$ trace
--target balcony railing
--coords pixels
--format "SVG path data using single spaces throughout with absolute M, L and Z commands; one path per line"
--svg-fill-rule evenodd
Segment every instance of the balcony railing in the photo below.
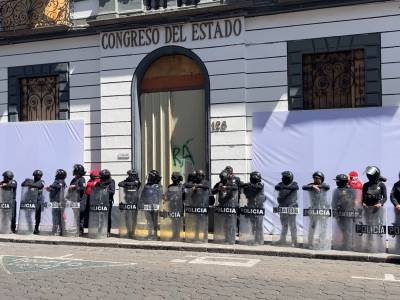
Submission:
M 0 0 L 0 32 L 20 31 L 30 29 L 35 29 L 58 26 L 69 26 L 71 23 L 70 16 L 72 0 Z

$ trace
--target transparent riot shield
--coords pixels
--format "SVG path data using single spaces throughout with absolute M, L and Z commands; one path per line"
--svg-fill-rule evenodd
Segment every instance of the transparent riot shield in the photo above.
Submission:
M 359 245 L 355 250 L 362 252 L 371 253 L 382 253 L 386 252 L 386 209 L 383 207 L 378 208 L 374 207 L 363 207 L 361 211 L 362 213 L 361 219 L 358 220 L 355 226 L 355 239 Z
M 20 208 L 19 212 L 18 227 L 18 231 L 17 229 L 18 234 L 33 234 L 35 223 L 35 213 L 38 201 L 43 201 L 43 199 L 39 199 L 39 193 L 38 189 L 25 186 L 22 186 L 21 193 Z
M 300 210 L 297 197 L 299 192 L 296 190 L 283 189 L 280 191 L 275 191 L 274 196 L 272 202 L 272 216 L 270 217 L 274 222 L 269 226 L 273 229 L 270 233 L 272 236 L 272 240 L 274 245 L 288 246 L 296 247 L 298 244 L 298 236 L 302 234 L 298 228 L 297 224 L 299 217 L 298 217 Z
M 158 236 L 158 212 L 160 207 L 160 203 L 162 196 L 162 187 L 158 185 L 145 185 L 141 193 L 139 201 L 138 208 L 137 224 L 135 230 L 135 238 L 142 240 L 156 240 Z
M 43 210 L 41 218 L 40 229 L 40 235 L 63 235 L 62 221 L 63 223 L 62 205 L 64 201 L 64 192 L 66 191 L 62 188 L 56 192 L 52 191 L 44 194 L 44 199 L 42 208 Z
M 264 208 L 264 204 L 266 197 L 262 191 L 253 197 L 249 195 L 246 197 L 242 192 L 240 199 L 240 211 L 239 234 L 239 243 L 243 244 L 252 245 L 264 245 L 264 232 L 263 223 L 265 212 Z
M 217 196 L 214 218 L 214 242 L 224 244 L 235 244 L 236 240 L 237 225 L 238 205 L 239 207 L 238 198 L 238 190 L 225 190 L 219 192 Z
M 122 238 L 134 238 L 135 229 L 136 225 L 137 217 L 137 208 L 139 196 L 139 192 L 137 188 L 131 187 L 120 187 L 119 192 L 119 199 L 120 203 L 119 205 L 120 215 L 119 236 Z
M 320 192 L 314 191 L 305 191 L 303 198 L 303 208 L 304 236 L 304 247 L 309 249 L 318 250 L 328 250 L 331 248 L 332 226 L 332 217 L 331 219 L 332 212 L 328 192 L 321 190 Z
M 88 235 L 89 238 L 96 239 L 106 238 L 107 236 L 108 217 L 109 203 L 109 194 L 107 189 L 97 186 L 93 188 L 90 200 L 89 220 Z
M 170 186 L 165 194 L 164 194 L 160 209 L 160 239 L 166 241 L 181 241 L 183 237 L 183 213 L 182 190 L 182 186 Z
M 193 243 L 204 243 L 208 242 L 208 219 L 209 197 L 209 189 L 196 188 L 198 189 L 188 189 L 185 195 L 185 241 Z
M 61 199 L 61 216 L 62 236 L 79 236 L 79 232 L 80 210 L 80 195 L 76 189 L 72 189 L 74 190 L 69 189 L 65 198 Z
M 389 222 L 388 231 L 388 249 L 389 253 L 396 254 L 400 254 L 400 210 L 399 210 L 395 208 L 391 208 L 393 209 L 393 213 L 391 214 L 391 218 L 388 217 L 390 224 Z
M 333 233 L 332 234 L 332 250 L 352 251 L 354 249 L 353 242 L 354 240 L 353 235 L 356 222 L 360 217 L 361 213 L 356 204 L 362 200 L 358 197 L 362 195 L 350 187 L 345 187 L 343 188 L 337 188 L 333 191 L 332 200 L 332 213 L 333 217 L 332 222 Z
M 11 233 L 11 221 L 14 207 L 13 192 L 12 190 L 6 190 L 2 188 L 0 188 L 0 233 L 3 234 L 7 234 Z

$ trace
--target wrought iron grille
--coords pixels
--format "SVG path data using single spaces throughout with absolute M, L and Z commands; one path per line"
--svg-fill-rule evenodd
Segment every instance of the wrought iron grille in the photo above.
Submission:
M 70 25 L 71 0 L 0 0 L 0 31 L 11 31 L 25 29 L 38 28 L 59 25 Z
M 21 121 L 30 121 L 53 120 L 58 119 L 59 104 L 58 97 L 58 76 L 49 76 L 45 77 L 27 78 L 20 79 L 22 108 L 21 115 Z
M 338 108 L 366 106 L 365 76 L 364 49 L 356 49 L 356 50 L 327 53 L 311 54 L 303 55 L 303 87 L 304 109 L 310 109 Z

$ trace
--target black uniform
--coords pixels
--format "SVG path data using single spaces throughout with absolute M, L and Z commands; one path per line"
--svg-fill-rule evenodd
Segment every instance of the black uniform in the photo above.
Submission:
M 237 182 L 233 181 L 232 179 L 226 171 L 222 171 L 220 175 L 220 182 L 216 183 L 212 190 L 212 194 L 218 194 L 218 206 L 224 208 L 235 208 L 237 209 L 239 205 L 238 200 L 238 192 L 239 188 Z M 235 243 L 236 230 L 237 224 L 237 215 L 229 215 L 229 217 L 225 215 L 221 215 L 224 219 L 224 227 L 225 243 L 231 244 Z
M 392 203 L 395 208 L 399 205 L 400 205 L 400 181 L 399 181 L 395 183 L 391 191 L 390 198 L 390 199 Z M 398 226 L 400 226 L 400 213 L 396 208 L 395 215 L 395 224 Z
M 15 180 L 11 179 L 6 179 L 5 177 L 6 180 L 1 181 L 0 184 L 4 190 L 13 192 L 12 193 L 12 207 L 11 226 L 11 231 L 15 233 L 16 229 L 16 197 L 17 183 Z
M 338 227 L 339 227 L 342 237 L 341 243 L 337 245 L 332 245 L 339 248 L 338 250 L 352 250 L 352 234 L 354 222 L 352 217 L 347 216 L 346 213 L 354 211 L 356 191 L 350 187 L 348 183 L 348 179 L 347 175 L 343 174 L 339 174 L 336 178 L 336 182 L 337 186 L 333 194 L 332 201 L 332 207 L 336 221 Z
M 329 209 L 328 199 L 325 192 L 327 192 L 330 188 L 329 184 L 324 183 L 324 175 L 320 172 L 316 172 L 313 174 L 313 178 L 320 178 L 322 183 L 318 184 L 314 182 L 303 186 L 302 189 L 309 192 L 310 198 L 311 203 L 309 209 Z M 314 248 L 314 236 L 316 228 L 320 225 L 320 236 L 325 239 L 327 232 L 327 226 L 328 226 L 326 218 L 318 216 L 309 216 L 310 220 L 308 235 L 308 245 L 310 248 Z M 313 186 L 317 185 L 321 192 L 316 191 Z
M 282 182 L 278 183 L 275 187 L 275 189 L 278 193 L 277 201 L 278 203 L 278 207 L 289 207 L 298 208 L 298 192 L 299 188 L 297 182 L 293 182 L 293 174 L 288 172 L 286 178 L 285 176 L 286 172 L 282 172 Z M 292 242 L 295 246 L 297 243 L 297 235 L 296 214 L 280 213 L 280 219 L 282 228 L 281 233 L 280 239 L 278 243 L 285 243 L 289 227 L 290 229 Z
M 256 208 L 263 209 L 266 198 L 264 194 L 264 186 L 261 180 L 261 174 L 258 172 L 252 172 L 250 175 L 250 182 L 242 185 L 243 189 L 243 193 L 246 197 L 247 201 L 246 208 Z M 263 236 L 264 232 L 263 231 L 263 216 L 254 215 L 250 215 L 251 230 L 254 235 L 254 242 L 257 244 L 263 244 L 264 239 Z
M 62 226 L 61 219 L 62 218 L 60 204 L 61 206 L 61 197 L 62 199 L 61 193 L 63 193 L 66 187 L 65 180 L 63 179 L 55 179 L 55 180 L 49 187 L 49 195 L 50 201 L 54 206 L 52 209 L 52 218 L 53 222 L 52 233 L 55 234 L 61 233 L 59 234 L 62 235 L 62 230 L 63 230 Z
M 184 187 L 186 191 L 185 200 L 186 206 L 191 207 L 197 207 L 208 208 L 210 202 L 209 197 L 210 191 L 210 187 L 209 183 L 205 178 L 204 174 L 201 170 L 192 172 L 188 177 L 188 181 L 185 183 Z M 208 230 L 203 227 L 207 224 L 207 218 L 201 215 L 195 215 L 190 221 L 194 223 L 193 227 L 194 233 L 193 241 L 197 241 L 200 240 L 200 233 L 207 234 Z
M 121 218 L 123 218 L 127 228 L 127 237 L 133 238 L 135 231 L 136 226 L 137 210 L 133 210 L 125 211 L 123 209 L 123 204 L 131 204 L 137 206 L 139 198 L 139 190 L 141 186 L 141 183 L 138 176 L 136 170 L 130 170 L 127 172 L 128 176 L 125 180 L 121 181 L 118 185 L 120 189 L 123 189 L 125 199 L 124 203 L 120 200 Z
M 183 209 L 183 202 L 185 193 L 185 189 L 182 183 L 183 179 L 179 172 L 173 172 L 171 177 L 172 183 L 168 186 L 165 199 L 166 203 L 167 212 L 172 213 L 170 212 L 177 213 L 175 217 L 170 217 L 171 221 L 172 236 L 171 240 L 178 241 L 180 240 L 180 236 L 182 228 L 181 223 L 182 225 Z M 162 214 L 166 214 L 163 211 Z
M 79 199 L 75 199 L 80 203 L 80 205 L 85 207 L 84 205 L 86 201 L 85 188 L 86 190 L 86 181 L 84 177 L 80 175 L 76 175 L 70 182 L 70 186 L 75 186 L 75 188 L 74 189 L 70 189 L 70 193 L 74 191 L 76 191 L 78 198 Z M 74 216 L 75 220 L 79 221 L 80 232 L 82 235 L 83 231 L 84 221 L 84 211 L 82 208 L 82 211 L 78 210 L 74 210 L 73 209 L 74 213 L 79 213 L 79 215 Z
M 109 198 L 108 220 L 107 233 L 110 234 L 112 225 L 112 221 L 111 219 L 112 213 L 112 209 L 114 202 L 115 186 L 115 182 L 112 178 L 104 179 L 100 178 L 100 182 L 97 183 L 96 186 L 107 190 Z

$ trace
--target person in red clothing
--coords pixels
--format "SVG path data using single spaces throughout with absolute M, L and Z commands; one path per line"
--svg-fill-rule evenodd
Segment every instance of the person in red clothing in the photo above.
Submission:
M 83 203 L 81 203 L 80 224 L 80 235 L 82 235 L 86 226 L 86 228 L 88 227 L 88 223 L 90 206 L 90 196 L 92 192 L 93 187 L 100 181 L 99 174 L 99 170 L 95 169 L 90 171 L 90 178 L 86 185 L 85 194 L 87 199 L 83 199 Z
M 359 178 L 359 176 L 357 172 L 356 171 L 352 171 L 348 174 L 349 178 L 349 183 L 350 187 L 356 190 L 362 190 L 363 186 L 363 184 Z

